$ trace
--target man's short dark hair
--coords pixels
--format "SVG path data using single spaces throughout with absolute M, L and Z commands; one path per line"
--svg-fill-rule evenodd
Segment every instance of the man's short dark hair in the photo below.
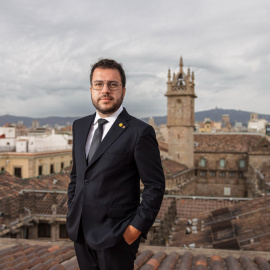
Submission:
M 100 58 L 98 62 L 91 66 L 90 79 L 90 84 L 92 84 L 92 80 L 94 71 L 96 68 L 107 69 L 115 69 L 119 71 L 121 78 L 121 82 L 123 87 L 125 87 L 126 83 L 126 78 L 125 73 L 124 71 L 121 63 L 119 63 L 112 59 L 104 59 Z

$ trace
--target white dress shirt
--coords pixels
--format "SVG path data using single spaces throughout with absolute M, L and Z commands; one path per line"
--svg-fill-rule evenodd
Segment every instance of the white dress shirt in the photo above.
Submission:
M 122 104 L 115 113 L 105 118 L 108 122 L 103 125 L 103 130 L 102 141 L 106 135 L 119 115 L 123 110 Z M 91 126 L 86 143 L 85 147 L 85 151 L 86 157 L 87 158 L 90 148 L 90 147 L 94 133 L 96 129 L 98 126 L 98 119 L 100 119 L 101 118 L 96 110 L 96 115 L 93 123 Z

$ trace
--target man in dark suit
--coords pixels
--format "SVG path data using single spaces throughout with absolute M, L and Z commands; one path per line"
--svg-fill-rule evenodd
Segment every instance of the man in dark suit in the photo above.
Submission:
M 96 113 L 75 121 L 73 125 L 73 163 L 68 190 L 68 203 L 67 228 L 70 239 L 73 240 L 80 269 L 119 270 L 129 270 L 133 268 L 141 236 L 146 238 L 147 233 L 153 223 L 160 208 L 165 188 L 165 181 L 158 146 L 153 128 L 147 124 L 129 115 L 122 105 L 126 90 L 126 78 L 122 65 L 111 59 L 102 59 L 92 66 L 90 77 L 92 102 L 96 109 Z M 141 202 L 140 199 L 140 178 L 144 186 Z

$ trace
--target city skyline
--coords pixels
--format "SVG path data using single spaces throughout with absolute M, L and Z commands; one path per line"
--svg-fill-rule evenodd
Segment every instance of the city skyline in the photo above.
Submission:
M 138 117 L 156 116 L 165 115 L 167 108 L 165 94 L 167 87 L 167 74 L 169 67 L 173 73 L 179 71 L 179 60 L 182 55 L 184 63 L 184 72 L 189 66 L 195 73 L 195 91 L 198 97 L 195 102 L 195 112 L 217 107 L 225 109 L 236 109 L 256 112 L 262 114 L 269 114 L 268 103 L 270 96 L 268 89 L 269 85 L 270 58 L 268 29 L 270 22 L 267 12 L 270 6 L 267 0 L 256 2 L 248 1 L 228 2 L 224 3 L 208 0 L 202 2 L 190 1 L 158 1 L 154 3 L 139 1 L 127 4 L 120 0 L 115 1 L 113 5 L 108 1 L 99 2 L 79 1 L 65 1 L 65 7 L 61 2 L 22 1 L 14 0 L 0 2 L 0 30 L 1 40 L 0 49 L 1 53 L 0 74 L 1 99 L 0 116 L 4 114 L 42 117 L 55 116 L 82 116 L 94 112 L 89 91 L 89 76 L 90 66 L 101 57 L 114 58 L 123 64 L 127 77 L 127 92 L 124 105 L 130 113 Z

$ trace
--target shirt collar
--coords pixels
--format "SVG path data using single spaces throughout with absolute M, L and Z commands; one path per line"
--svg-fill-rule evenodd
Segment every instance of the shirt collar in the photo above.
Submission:
M 123 106 L 121 105 L 118 109 L 117 111 L 116 111 L 111 115 L 105 118 L 103 119 L 105 119 L 109 122 L 112 122 L 112 124 L 123 110 Z M 93 125 L 97 124 L 98 119 L 100 119 L 101 118 L 96 110 L 96 114 L 95 119 L 93 124 L 95 124 Z

